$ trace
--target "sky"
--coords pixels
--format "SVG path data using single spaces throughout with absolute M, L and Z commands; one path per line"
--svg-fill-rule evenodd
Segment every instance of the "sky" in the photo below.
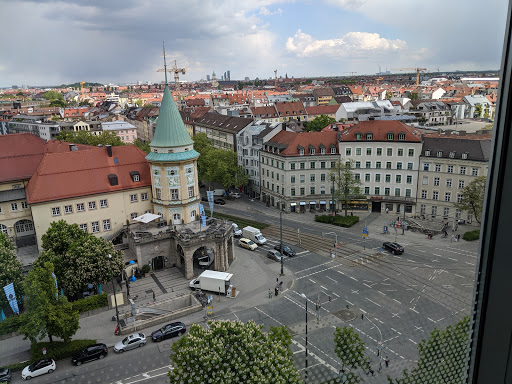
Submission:
M 481 70 L 497 70 L 500 66 L 508 3 L 504 0 L 488 0 L 484 2 L 461 0 L 231 0 L 141 0 L 70 0 L 64 1 L 42 0 L 0 0 L 0 21 L 3 31 L 0 36 L 0 87 L 28 85 L 36 86 L 55 85 L 82 81 L 121 84 L 163 80 L 163 73 L 156 70 L 163 67 L 162 42 L 165 42 L 168 65 L 175 59 L 179 68 L 186 67 L 186 73 L 179 78 L 184 81 L 198 81 L 215 71 L 218 78 L 229 69 L 233 80 L 273 78 L 276 68 L 278 76 L 300 77 L 347 76 L 352 72 L 362 75 L 393 69 L 422 67 L 430 71 Z

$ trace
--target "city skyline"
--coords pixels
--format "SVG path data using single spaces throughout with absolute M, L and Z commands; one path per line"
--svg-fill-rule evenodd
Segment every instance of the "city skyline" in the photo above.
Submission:
M 412 4 L 403 0 L 394 1 L 393 6 L 374 0 L 326 0 L 321 2 L 272 0 L 243 2 L 227 1 L 212 3 L 191 2 L 176 4 L 161 2 L 141 5 L 135 1 L 94 2 L 84 6 L 78 1 L 61 2 L 49 0 L 41 1 L 0 2 L 5 30 L 15 32 L 8 38 L 4 37 L 0 42 L 2 52 L 11 52 L 0 57 L 0 87 L 26 84 L 37 86 L 85 81 L 109 83 L 161 82 L 163 75 L 155 71 L 162 66 L 161 45 L 165 40 L 168 58 L 188 70 L 179 80 L 197 81 L 216 71 L 218 80 L 229 68 L 232 80 L 273 78 L 275 68 L 278 77 L 287 75 L 298 77 L 344 76 L 353 71 L 360 75 L 371 74 L 395 68 L 421 67 L 443 71 L 492 70 L 500 67 L 506 5 L 498 0 L 491 1 L 479 10 L 479 19 L 493 20 L 484 27 L 475 27 L 473 8 L 459 0 L 446 3 L 438 0 L 425 4 Z

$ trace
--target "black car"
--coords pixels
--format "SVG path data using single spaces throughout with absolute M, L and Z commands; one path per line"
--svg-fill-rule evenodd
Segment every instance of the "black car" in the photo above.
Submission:
M 221 199 L 214 199 L 214 203 L 217 204 L 224 205 L 226 204 L 225 200 Z
M 102 359 L 107 356 L 108 352 L 108 348 L 105 344 L 99 343 L 100 344 L 95 344 L 88 347 L 84 349 L 77 355 L 72 358 L 72 363 L 79 366 L 83 363 L 93 360 L 98 359 Z
M 287 255 L 285 256 L 292 257 L 296 255 L 296 254 L 295 250 L 286 245 L 283 245 L 283 249 L 282 254 Z M 274 247 L 275 250 L 281 251 L 280 246 L 280 244 L 279 244 Z
M 383 242 L 383 247 L 385 250 L 389 250 L 392 253 L 396 255 L 399 254 L 403 254 L 404 252 L 404 248 L 400 245 L 398 243 L 390 242 L 385 242 L 384 244 Z
M 184 323 L 180 322 L 175 322 L 166 325 L 151 334 L 151 337 L 154 342 L 158 342 L 162 340 L 178 336 L 180 336 L 186 332 L 186 327 Z
M 9 383 L 11 379 L 11 373 L 9 369 L 7 368 L 0 368 L 0 383 Z

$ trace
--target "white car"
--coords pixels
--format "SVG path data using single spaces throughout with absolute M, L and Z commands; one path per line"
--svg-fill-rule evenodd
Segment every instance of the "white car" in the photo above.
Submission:
M 48 373 L 52 373 L 56 368 L 56 362 L 52 359 L 42 359 L 24 368 L 22 372 L 22 380 L 29 380 L 33 377 L 39 376 Z
M 236 223 L 232 223 L 233 228 L 233 232 L 236 238 L 237 237 L 238 237 L 242 235 L 242 231 L 238 226 Z
M 231 198 L 235 198 L 237 199 L 241 197 L 241 194 L 238 192 L 230 192 L 229 195 Z

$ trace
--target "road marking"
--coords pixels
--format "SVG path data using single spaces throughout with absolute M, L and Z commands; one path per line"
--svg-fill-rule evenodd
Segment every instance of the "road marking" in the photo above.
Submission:
M 333 295 L 339 298 L 340 296 L 334 292 L 332 292 Z
M 416 249 L 416 251 L 425 253 L 426 251 L 418 249 Z
M 411 310 L 418 314 L 419 314 L 419 312 L 413 308 L 408 308 Z
M 457 261 L 458 263 L 458 260 L 454 258 L 448 257 L 447 258 L 453 261 Z
M 473 266 L 475 266 L 475 263 L 465 262 L 467 264 Z
M 354 294 L 359 294 L 358 290 L 351 290 L 351 293 Z
M 401 302 L 395 299 L 393 299 L 394 301 L 401 305 Z
M 387 295 L 379 290 L 377 292 L 385 296 Z
M 368 283 L 363 283 L 363 285 L 368 286 L 366 287 L 372 288 L 372 286 L 367 284 Z
M 377 318 L 374 319 L 382 324 L 383 324 L 385 323 Z
M 370 299 L 369 300 L 366 296 L 365 299 L 378 306 L 381 307 L 381 305 L 375 302 Z
M 309 278 L 309 279 L 312 283 L 316 284 L 317 283 L 313 280 Z
M 383 341 L 383 343 L 386 343 L 390 341 L 399 337 L 399 335 L 396 335 L 388 339 Z
M 417 345 L 417 343 L 411 339 L 407 339 L 410 341 L 416 345 Z
M 397 333 L 401 335 L 401 332 L 400 332 L 393 328 L 390 329 Z
M 357 281 L 359 280 L 351 276 L 346 275 L 348 276 L 348 277 L 356 281 Z
M 402 259 L 402 257 L 394 255 L 393 257 L 397 258 Z
M 453 288 L 453 286 L 451 285 L 444 285 L 441 287 L 446 288 Z
M 415 263 L 417 263 L 417 262 L 410 259 L 407 259 L 407 261 Z
M 310 252 L 307 250 L 305 251 L 303 251 L 296 254 L 299 255 L 304 254 Z
M 465 278 L 465 277 L 454 273 L 454 275 L 461 278 Z
M 338 282 L 334 279 L 333 279 L 328 276 L 325 277 L 331 280 L 337 284 Z
M 354 304 L 347 300 L 346 299 L 347 303 L 348 303 L 353 306 Z
M 323 288 L 321 289 L 328 290 L 326 287 L 322 286 L 319 287 Z

